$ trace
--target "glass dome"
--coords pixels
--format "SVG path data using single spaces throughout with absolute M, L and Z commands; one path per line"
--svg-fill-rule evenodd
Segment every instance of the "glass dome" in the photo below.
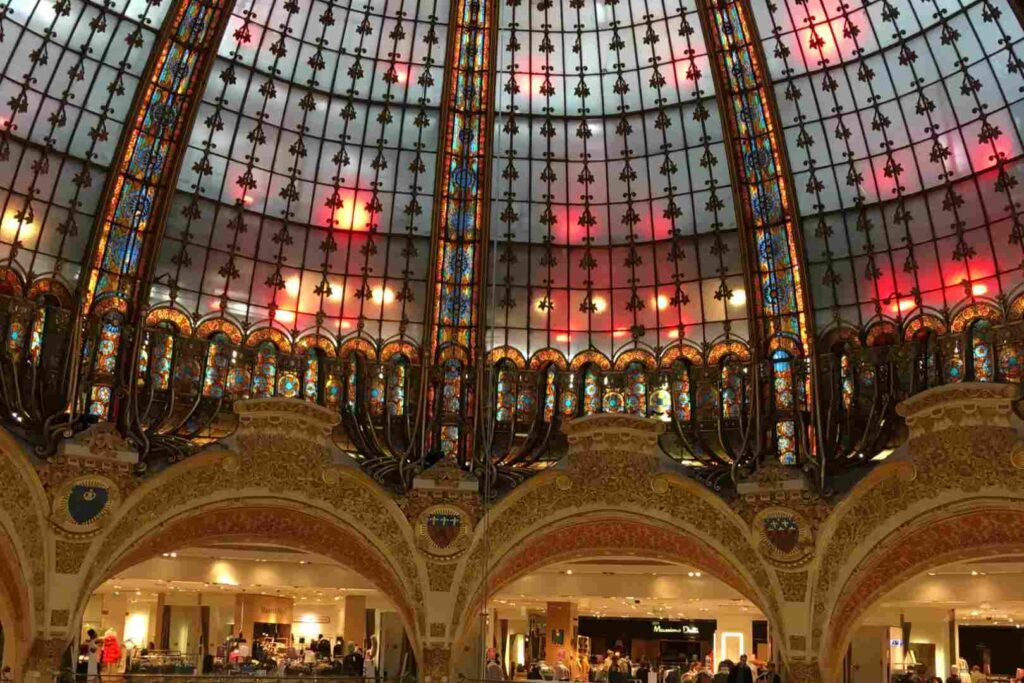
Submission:
M 148 448 L 157 441 L 178 457 L 231 432 L 232 401 L 268 397 L 305 398 L 339 414 L 341 447 L 375 471 L 408 480 L 435 458 L 449 456 L 466 468 L 489 461 L 500 474 L 547 465 L 563 452 L 562 421 L 597 413 L 625 413 L 666 422 L 663 450 L 680 462 L 737 481 L 769 456 L 822 477 L 828 463 L 867 460 L 898 442 L 896 403 L 931 386 L 964 380 L 1019 382 L 1024 374 L 1024 228 L 1019 175 L 1024 67 L 1020 8 L 1009 0 L 672 0 L 376 0 L 32 0 L 0 4 L 0 325 L 19 392 L 49 391 L 39 410 L 0 395 L 12 418 L 46 431 L 44 450 L 90 420 L 109 420 Z

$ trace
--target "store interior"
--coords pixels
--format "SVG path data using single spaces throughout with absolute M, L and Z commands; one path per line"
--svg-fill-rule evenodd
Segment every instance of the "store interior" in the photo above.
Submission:
M 850 644 L 844 669 L 844 683 L 870 683 L 908 678 L 916 671 L 923 681 L 937 675 L 945 681 L 954 666 L 962 679 L 976 666 L 989 683 L 1014 682 L 1024 671 L 1024 553 L 973 560 L 964 560 L 926 571 L 895 588 L 868 609 Z
M 92 629 L 100 640 L 115 635 L 121 655 L 107 672 L 180 674 L 275 673 L 282 675 L 334 674 L 396 676 L 414 673 L 416 664 L 401 619 L 389 599 L 361 576 L 325 557 L 272 545 L 245 544 L 186 548 L 147 560 L 102 583 L 89 600 L 81 624 L 82 643 Z M 772 659 L 772 630 L 760 607 L 716 577 L 684 564 L 627 555 L 577 559 L 550 565 L 516 578 L 492 595 L 486 611 L 485 650 L 511 678 L 556 680 L 565 675 L 592 679 L 610 651 L 628 659 L 635 671 L 645 660 L 662 682 L 674 668 L 683 676 L 695 663 L 717 671 L 722 660 L 736 661 L 745 653 L 755 667 Z M 962 675 L 977 665 L 991 683 L 1011 681 L 1024 664 L 1024 553 L 955 563 L 930 570 L 902 584 L 867 609 L 852 636 L 843 670 L 843 683 L 898 681 L 904 675 L 947 677 L 955 665 Z M 321 638 L 331 643 L 327 657 L 314 652 Z M 361 655 L 358 674 L 351 655 Z
M 494 593 L 489 603 L 486 640 L 488 653 L 501 659 L 503 669 L 516 679 L 537 678 L 557 681 L 567 668 L 571 679 L 580 673 L 588 678 L 606 662 L 608 651 L 629 659 L 635 675 L 642 661 L 647 661 L 658 680 L 669 680 L 673 669 L 682 675 L 694 665 L 717 667 L 723 658 L 735 662 L 745 653 L 753 663 L 771 660 L 771 636 L 768 622 L 758 606 L 714 576 L 693 567 L 669 562 L 626 555 L 619 557 L 595 557 L 554 564 L 520 577 Z
M 86 668 L 90 643 L 100 644 L 105 673 L 194 674 L 262 674 L 293 675 L 330 674 L 395 676 L 415 672 L 415 663 L 402 620 L 391 601 L 360 575 L 323 556 L 272 545 L 248 544 L 225 544 L 176 550 L 137 564 L 101 584 L 88 601 L 82 618 L 78 668 Z

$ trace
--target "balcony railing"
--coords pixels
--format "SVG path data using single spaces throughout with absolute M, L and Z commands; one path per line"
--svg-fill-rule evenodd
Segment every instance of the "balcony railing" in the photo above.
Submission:
M 926 328 L 908 339 L 878 333 L 865 346 L 848 336 L 830 344 L 813 368 L 778 350 L 768 359 L 753 359 L 734 347 L 622 358 L 618 363 L 517 363 L 505 356 L 487 368 L 474 459 L 461 465 L 480 474 L 491 467 L 492 481 L 509 487 L 558 461 L 567 447 L 560 425 L 566 420 L 596 413 L 631 413 L 666 422 L 661 449 L 714 489 L 727 489 L 771 460 L 801 467 L 823 488 L 829 474 L 868 463 L 899 445 L 905 429 L 894 408 L 900 400 L 932 386 L 965 380 L 1019 382 L 1024 371 L 1024 321 L 1000 324 L 982 318 L 949 334 Z M 464 381 L 461 396 L 433 395 L 423 389 L 421 361 L 417 349 L 406 343 L 375 344 L 357 338 L 337 346 L 321 337 L 288 342 L 282 334 L 265 328 L 245 336 L 217 324 L 193 326 L 170 315 L 151 317 L 138 333 L 112 313 L 76 323 L 72 312 L 45 299 L 37 301 L 0 295 L 0 408 L 4 421 L 46 457 L 64 439 L 98 421 L 111 421 L 138 450 L 142 464 L 182 458 L 231 434 L 237 425 L 234 401 L 272 396 L 312 401 L 339 413 L 336 442 L 379 482 L 402 490 L 416 474 L 442 456 L 424 435 L 445 425 L 424 423 L 424 404 L 437 401 L 444 422 L 473 428 L 462 416 L 474 389 Z

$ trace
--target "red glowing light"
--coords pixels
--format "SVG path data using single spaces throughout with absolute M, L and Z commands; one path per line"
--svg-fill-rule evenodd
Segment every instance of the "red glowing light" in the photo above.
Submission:
M 987 293 L 988 289 L 987 285 L 981 283 L 977 283 L 972 285 L 971 291 L 974 296 L 981 296 Z
M 622 338 L 628 336 L 628 331 L 625 329 L 616 329 L 613 333 L 613 338 Z
M 915 300 L 911 298 L 904 298 L 906 299 L 901 299 L 891 305 L 891 309 L 893 313 L 905 313 L 914 309 L 917 305 Z
M 670 329 L 667 334 L 668 338 L 673 339 L 678 339 L 679 335 L 679 330 L 677 329 Z
M 556 336 L 556 341 L 559 342 L 568 342 L 570 339 L 570 335 L 567 333 L 561 333 Z
M 339 190 L 338 195 L 342 203 L 340 207 L 333 212 L 333 224 L 336 229 L 360 232 L 365 232 L 369 230 L 371 221 L 371 213 L 367 208 L 365 199 L 353 190 Z
M 243 203 L 248 205 L 253 203 L 254 202 L 254 198 L 250 195 L 247 194 L 243 196 Z

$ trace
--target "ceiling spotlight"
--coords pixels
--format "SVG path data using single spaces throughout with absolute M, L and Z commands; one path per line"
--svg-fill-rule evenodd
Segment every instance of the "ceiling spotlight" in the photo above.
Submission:
M 736 289 L 732 290 L 732 295 L 728 302 L 730 305 L 738 307 L 746 305 L 747 298 L 745 290 L 741 288 Z
M 593 306 L 594 313 L 600 314 L 607 310 L 607 300 L 600 296 L 596 296 L 591 299 Z
M 574 572 L 570 569 L 567 569 L 565 572 L 566 575 L 572 575 L 573 573 Z

